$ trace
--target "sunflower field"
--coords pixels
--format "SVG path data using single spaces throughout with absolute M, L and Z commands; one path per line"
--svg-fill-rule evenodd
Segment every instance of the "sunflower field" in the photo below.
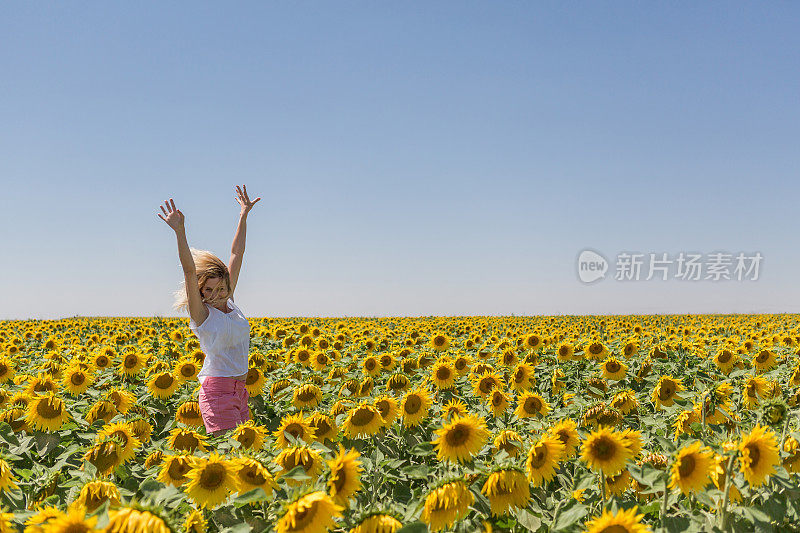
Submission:
M 185 318 L 106 318 L 0 322 L 0 532 L 170 532 L 385 533 L 546 531 L 608 533 L 708 531 L 800 531 L 800 315 L 674 315 L 666 316 L 613 316 L 252 319 L 248 380 L 251 420 L 222 436 L 206 435 L 198 403 L 198 375 L 205 357 Z

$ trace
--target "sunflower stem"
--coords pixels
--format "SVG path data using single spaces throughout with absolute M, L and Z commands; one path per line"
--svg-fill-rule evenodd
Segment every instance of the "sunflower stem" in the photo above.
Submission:
M 606 505 L 605 474 L 601 469 L 600 474 L 601 494 L 602 502 L 601 515 L 606 509 Z
M 720 520 L 720 527 L 723 531 L 727 531 L 728 515 L 728 508 L 730 489 L 732 482 L 730 473 L 732 472 L 734 462 L 736 458 L 736 454 L 732 454 L 727 463 L 725 475 L 725 488 L 722 503 L 722 507 L 719 514 Z
M 785 442 L 791 415 L 790 411 L 787 410 L 786 414 L 786 418 L 784 424 L 780 440 L 778 444 L 778 449 L 782 451 Z
M 669 490 L 668 486 L 669 478 L 665 476 L 664 481 L 664 496 L 662 504 L 661 519 L 661 525 L 662 531 L 666 531 L 666 518 L 668 503 L 669 494 Z

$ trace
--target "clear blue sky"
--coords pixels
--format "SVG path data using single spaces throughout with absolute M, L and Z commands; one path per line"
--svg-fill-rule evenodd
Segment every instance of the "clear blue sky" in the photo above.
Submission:
M 234 185 L 246 183 L 252 197 L 263 197 L 249 216 L 246 254 L 235 300 L 248 316 L 323 316 L 737 312 L 799 312 L 800 304 L 797 242 L 800 158 L 800 4 L 793 2 L 481 2 L 16 2 L 4 4 L 0 20 L 0 158 L 2 245 L 0 255 L 6 274 L 0 311 L 2 318 L 53 318 L 77 315 L 171 316 L 171 294 L 182 278 L 174 234 L 156 215 L 159 204 L 171 196 L 186 216 L 189 244 L 228 258 L 238 213 Z M 575 258 L 586 247 L 604 252 L 760 251 L 765 258 L 757 282 L 602 282 L 585 286 L 576 279 Z

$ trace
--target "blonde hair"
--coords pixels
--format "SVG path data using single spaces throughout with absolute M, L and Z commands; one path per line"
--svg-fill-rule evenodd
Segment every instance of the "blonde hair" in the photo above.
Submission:
M 231 293 L 230 282 L 230 275 L 227 265 L 220 259 L 210 251 L 189 248 L 194 262 L 197 275 L 197 285 L 196 290 L 200 291 L 201 300 L 210 305 L 215 306 L 226 303 Z M 222 278 L 226 292 L 224 297 L 220 297 L 217 291 L 216 298 L 208 299 L 204 298 L 202 294 L 202 289 L 207 281 L 212 278 Z M 188 294 L 185 280 L 180 282 L 181 288 L 173 292 L 174 299 L 173 308 L 175 310 L 188 312 Z

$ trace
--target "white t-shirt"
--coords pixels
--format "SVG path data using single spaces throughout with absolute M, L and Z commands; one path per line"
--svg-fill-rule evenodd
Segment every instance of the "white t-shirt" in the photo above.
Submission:
M 250 342 L 250 324 L 230 297 L 227 304 L 233 311 L 225 313 L 207 303 L 203 304 L 209 309 L 209 315 L 199 328 L 190 316 L 190 329 L 197 335 L 201 349 L 205 355 L 203 366 L 198 374 L 198 378 L 202 384 L 206 377 L 226 377 L 239 376 L 247 373 Z

